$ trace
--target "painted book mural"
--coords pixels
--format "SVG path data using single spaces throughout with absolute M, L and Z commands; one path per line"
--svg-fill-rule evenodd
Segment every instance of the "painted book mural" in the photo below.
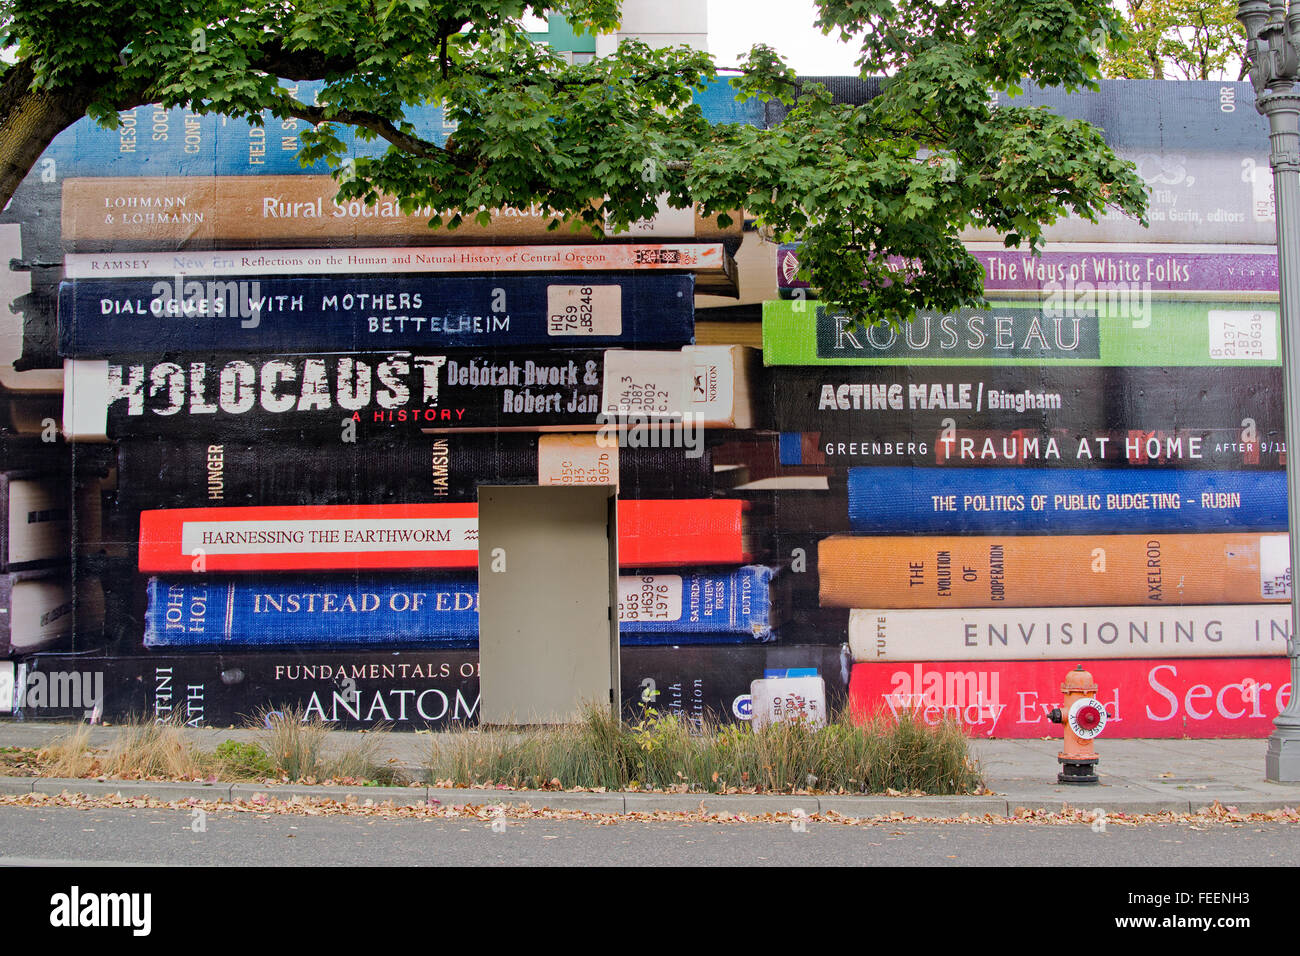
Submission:
M 1038 106 L 1095 123 L 1149 185 L 1151 229 L 1123 219 L 1057 221 L 1040 256 L 972 231 L 967 246 L 984 269 L 987 301 L 977 308 L 919 314 L 905 327 L 852 322 L 808 288 L 797 243 L 764 246 L 766 299 L 738 320 L 717 303 L 744 301 L 758 238 L 737 210 L 726 227 L 692 209 L 670 209 L 600 242 L 540 209 L 498 209 L 455 230 L 428 226 L 437 210 L 338 202 L 325 167 L 297 165 L 298 122 L 252 123 L 144 106 L 112 130 L 80 122 L 53 142 L 0 219 L 0 603 L 0 712 L 26 719 L 144 714 L 209 728 L 236 725 L 258 710 L 296 708 L 344 728 L 446 729 L 479 721 L 478 494 L 484 485 L 609 485 L 618 488 L 618 616 L 623 714 L 636 720 L 647 706 L 691 720 L 751 721 L 771 680 L 802 679 L 823 688 L 826 714 L 953 716 L 974 736 L 1049 737 L 1064 672 L 1083 663 L 1099 681 L 1109 737 L 1264 736 L 1291 693 L 1285 659 L 1291 594 L 1277 261 L 1266 130 L 1248 84 L 1105 81 L 1096 93 L 1027 89 L 996 107 Z M 782 104 L 738 103 L 724 82 L 698 94 L 711 123 L 777 124 Z M 824 77 L 834 98 L 859 103 L 880 93 L 879 82 Z M 432 106 L 409 119 L 437 142 L 455 128 Z M 45 693 L 55 681 L 85 691 L 70 703 Z M 383 147 L 345 136 L 350 157 Z

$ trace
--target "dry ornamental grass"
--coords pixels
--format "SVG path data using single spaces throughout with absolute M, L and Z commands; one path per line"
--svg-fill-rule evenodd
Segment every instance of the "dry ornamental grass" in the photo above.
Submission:
M 806 792 L 958 794 L 980 792 L 983 784 L 960 726 L 951 721 L 932 727 L 908 715 L 857 723 L 847 715 L 818 730 L 803 723 L 774 723 L 757 732 L 740 725 L 707 721 L 697 724 L 647 708 L 642 719 L 627 725 L 604 709 L 592 707 L 578 724 L 522 731 L 462 730 L 433 735 L 426 763 L 430 781 L 457 786 L 504 786 L 521 789 L 663 790 L 681 792 Z

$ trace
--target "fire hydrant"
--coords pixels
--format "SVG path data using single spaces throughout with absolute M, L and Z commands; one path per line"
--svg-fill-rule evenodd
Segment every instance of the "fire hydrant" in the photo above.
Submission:
M 1069 673 L 1062 685 L 1064 716 L 1061 707 L 1054 708 L 1049 715 L 1051 722 L 1064 724 L 1064 745 L 1057 761 L 1064 766 L 1058 774 L 1058 782 L 1064 784 L 1089 784 L 1098 782 L 1095 766 L 1099 759 L 1091 740 L 1100 734 L 1105 725 L 1107 717 L 1104 705 L 1094 697 L 1098 689 L 1091 674 L 1080 665 Z

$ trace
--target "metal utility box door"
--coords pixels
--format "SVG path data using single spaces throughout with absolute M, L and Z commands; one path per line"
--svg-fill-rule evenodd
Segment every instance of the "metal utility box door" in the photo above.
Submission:
M 612 486 L 480 486 L 478 504 L 479 540 L 479 645 L 482 724 L 508 725 L 568 723 L 580 718 L 585 704 L 596 703 L 619 709 L 619 655 L 617 612 L 617 564 L 616 489 Z

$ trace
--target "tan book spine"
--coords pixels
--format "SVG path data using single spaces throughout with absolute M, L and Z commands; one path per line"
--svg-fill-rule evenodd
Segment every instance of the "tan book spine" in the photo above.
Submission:
M 254 245 L 273 242 L 337 246 L 381 240 L 436 245 L 460 245 L 470 243 L 578 242 L 593 240 L 589 230 L 573 231 L 568 220 L 552 231 L 546 228 L 555 217 L 541 208 L 497 210 L 486 227 L 469 214 L 456 230 L 428 226 L 435 210 L 425 207 L 403 213 L 396 199 L 384 198 L 371 206 L 358 201 L 336 201 L 338 184 L 329 176 L 293 176 L 68 178 L 63 185 L 62 236 L 69 243 L 130 243 L 177 246 L 232 242 Z M 742 216 L 734 213 L 729 228 L 718 227 L 715 217 L 702 217 L 697 210 L 662 209 L 659 215 L 611 238 L 616 240 L 681 239 L 739 242 L 742 235 Z
M 915 537 L 834 536 L 819 542 L 819 587 L 822 606 L 857 608 L 1022 607 L 1241 604 L 1290 600 L 1290 563 L 1286 534 L 1176 534 L 1172 535 Z

